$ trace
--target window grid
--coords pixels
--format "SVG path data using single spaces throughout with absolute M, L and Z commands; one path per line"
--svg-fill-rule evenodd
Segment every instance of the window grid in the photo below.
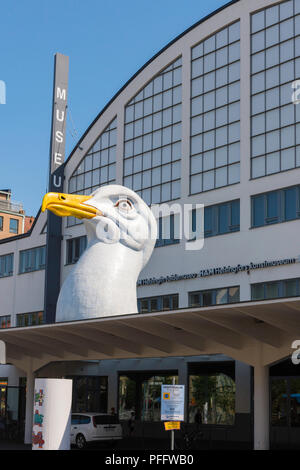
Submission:
M 19 264 L 19 274 L 45 269 L 46 250 L 46 246 L 41 246 L 34 248 L 20 251 Z
M 204 207 L 204 238 L 235 232 L 240 230 L 240 201 L 238 200 L 228 202 Z M 192 208 L 192 233 L 202 233 L 197 226 L 198 222 L 197 219 L 197 210 Z M 195 240 L 195 236 L 189 240 Z
M 0 319 L 0 327 L 1 329 L 10 328 L 11 326 L 11 316 L 9 315 L 5 315 L 7 316 L 1 316 Z
M 67 239 L 66 246 L 67 244 L 66 257 L 66 264 L 72 264 L 76 263 L 86 248 L 87 244 L 87 237 L 85 236 L 80 236 L 82 237 L 78 237 L 68 240 Z
M 299 0 L 290 0 L 263 10 L 252 15 L 251 54 L 251 177 L 256 178 L 288 170 L 300 166 L 300 123 L 300 108 L 292 103 L 292 83 L 300 74 L 300 15 Z
M 154 248 L 165 246 L 176 244 L 180 244 L 180 220 L 178 214 L 172 214 L 169 216 L 163 217 L 159 217 L 157 224 L 158 234 L 156 243 Z
M 5 277 L 12 276 L 13 274 L 13 270 L 14 254 L 12 253 L 9 254 L 0 256 L 0 278 Z
M 88 195 L 100 187 L 115 182 L 116 162 L 117 121 L 116 117 L 103 132 L 81 161 L 69 180 L 69 193 L 79 193 Z M 67 226 L 78 225 L 83 224 L 82 220 L 72 217 L 67 217 Z
M 29 313 L 17 314 L 17 326 L 20 327 L 25 327 L 29 326 L 40 325 L 45 323 L 44 314 L 43 310 L 42 312 L 33 312 Z
M 180 198 L 181 154 L 181 74 L 182 62 L 180 57 L 165 69 L 143 88 L 128 104 L 125 109 L 124 150 L 124 166 L 123 181 L 124 185 L 134 190 L 149 204 L 163 202 Z
M 222 288 L 214 289 L 203 290 L 199 291 L 189 292 L 189 307 L 203 307 L 213 305 L 232 303 L 240 302 L 240 286 L 231 286 Z
M 251 197 L 251 227 L 253 228 L 294 220 L 300 218 L 300 186 L 293 186 L 256 195 Z
M 138 299 L 138 309 L 139 313 L 148 313 L 156 311 L 171 310 L 178 308 L 178 304 L 179 294 L 170 294 L 168 295 L 142 298 Z
M 300 296 L 300 278 L 291 278 L 293 279 L 278 280 L 252 284 L 251 287 L 251 300 L 263 300 L 273 298 L 287 297 Z
M 191 123 L 190 170 L 190 194 L 194 194 L 239 182 L 240 140 L 240 49 L 239 22 L 236 22 L 192 48 L 191 78 Z

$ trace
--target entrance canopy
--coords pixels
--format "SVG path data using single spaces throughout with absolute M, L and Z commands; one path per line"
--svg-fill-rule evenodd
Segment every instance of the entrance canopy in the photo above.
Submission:
M 135 358 L 181 356 L 221 353 L 254 366 L 255 364 L 268 365 L 292 354 L 291 343 L 300 338 L 300 297 L 262 301 L 241 302 L 236 304 L 181 309 L 143 314 L 135 314 L 45 325 L 0 330 L 0 340 L 5 341 L 7 363 L 11 363 L 24 370 L 31 368 L 35 370 L 52 361 Z

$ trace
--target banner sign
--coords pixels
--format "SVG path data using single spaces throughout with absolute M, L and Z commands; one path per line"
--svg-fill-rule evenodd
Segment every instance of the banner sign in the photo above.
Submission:
M 48 192 L 63 192 L 64 180 L 64 169 L 66 134 L 66 120 L 67 102 L 68 80 L 69 58 L 59 53 L 55 53 L 54 78 L 53 96 L 52 113 L 52 123 L 50 149 L 49 178 L 49 183 Z M 44 307 L 46 323 L 53 323 L 55 320 L 56 304 L 60 289 L 61 248 L 62 232 L 62 223 L 61 218 L 48 211 L 47 218 L 47 232 L 46 257 Z
M 64 163 L 65 157 L 66 129 L 67 99 L 68 85 L 69 57 L 56 52 L 55 57 L 55 71 L 53 97 L 52 122 L 50 166 L 50 171 L 49 192 L 63 192 L 63 180 L 62 175 L 58 175 L 53 173 Z
M 261 269 L 279 266 L 293 264 L 300 262 L 300 255 L 296 258 L 290 258 L 277 260 L 273 260 L 255 263 L 251 262 L 245 265 L 239 264 L 235 266 L 214 267 L 200 270 L 199 272 L 184 274 L 172 274 L 165 276 L 161 276 L 158 278 L 151 278 L 139 280 L 137 283 L 137 287 L 148 285 L 153 285 L 157 284 L 160 285 L 164 283 L 172 282 L 176 281 L 193 279 L 207 277 L 216 275 L 231 274 L 236 274 L 241 272 L 245 272 L 249 275 L 251 270 Z
M 166 431 L 175 430 L 180 430 L 180 421 L 175 422 L 171 421 L 172 422 L 165 422 L 164 425 Z
M 162 385 L 161 390 L 161 421 L 184 421 L 184 385 Z

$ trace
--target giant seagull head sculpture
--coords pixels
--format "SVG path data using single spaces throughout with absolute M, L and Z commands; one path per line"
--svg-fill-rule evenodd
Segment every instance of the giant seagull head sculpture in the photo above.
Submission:
M 42 211 L 49 210 L 59 216 L 74 216 L 83 220 L 86 230 L 88 240 L 86 249 L 63 284 L 58 299 L 56 313 L 56 321 L 66 321 L 133 313 L 137 313 L 136 283 L 140 272 L 149 260 L 153 250 L 157 234 L 157 226 L 155 218 L 150 209 L 142 199 L 133 191 L 125 187 L 117 185 L 108 185 L 98 189 L 89 196 L 73 195 L 58 193 L 47 193 L 43 198 Z

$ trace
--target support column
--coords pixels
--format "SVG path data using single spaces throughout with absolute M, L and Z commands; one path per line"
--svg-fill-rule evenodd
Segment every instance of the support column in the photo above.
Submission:
M 31 444 L 32 442 L 32 437 L 33 415 L 33 411 L 34 389 L 34 374 L 33 370 L 28 370 L 26 375 L 27 379 L 26 384 L 26 401 L 25 424 L 25 432 L 24 443 L 27 444 Z
M 258 364 L 254 368 L 254 450 L 269 450 L 269 367 Z

